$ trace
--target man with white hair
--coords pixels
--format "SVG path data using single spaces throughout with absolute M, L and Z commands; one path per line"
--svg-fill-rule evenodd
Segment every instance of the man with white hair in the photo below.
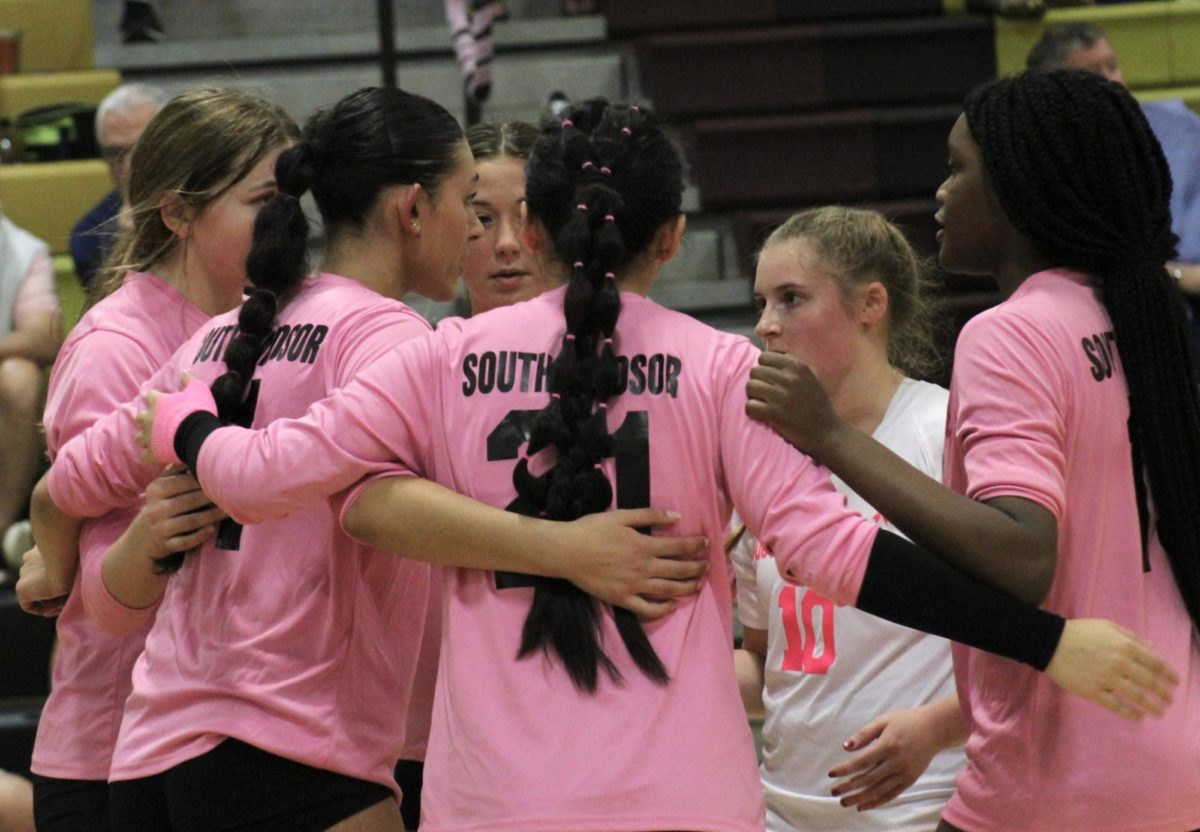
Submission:
M 76 224 L 70 235 L 70 252 L 75 264 L 78 277 L 85 286 L 91 282 L 106 255 L 109 243 L 117 232 L 117 219 L 123 202 L 122 191 L 129 172 L 130 151 L 145 127 L 168 99 L 167 94 L 159 88 L 139 83 L 129 83 L 120 86 L 105 97 L 98 107 L 96 118 L 96 132 L 102 155 L 108 165 L 114 188 Z
M 1172 229 L 1179 238 L 1177 259 L 1165 265 L 1183 293 L 1190 320 L 1196 354 L 1200 359 L 1200 118 L 1179 98 L 1142 103 L 1142 109 L 1152 130 L 1160 143 L 1173 180 L 1171 199 Z M 1050 71 L 1058 69 L 1078 69 L 1092 72 L 1127 87 L 1118 57 L 1111 43 L 1100 28 L 1091 23 L 1075 22 L 1049 26 L 1027 57 L 1027 69 L 1034 71 Z

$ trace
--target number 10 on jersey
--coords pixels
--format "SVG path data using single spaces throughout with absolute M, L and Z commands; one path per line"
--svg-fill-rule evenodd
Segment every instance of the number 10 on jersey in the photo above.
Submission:
M 782 671 L 826 674 L 836 659 L 836 653 L 834 637 L 834 603 L 809 588 L 785 584 L 778 597 L 778 602 L 786 643 L 782 664 Z

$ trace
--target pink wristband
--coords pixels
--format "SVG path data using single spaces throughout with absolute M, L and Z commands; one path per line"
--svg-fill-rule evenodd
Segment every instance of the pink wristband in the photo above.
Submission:
M 156 459 L 162 462 L 180 463 L 174 444 L 175 435 L 183 421 L 194 412 L 205 411 L 216 415 L 217 407 L 209 387 L 197 379 L 191 379 L 183 390 L 177 393 L 161 395 L 157 402 L 151 437 L 151 450 Z

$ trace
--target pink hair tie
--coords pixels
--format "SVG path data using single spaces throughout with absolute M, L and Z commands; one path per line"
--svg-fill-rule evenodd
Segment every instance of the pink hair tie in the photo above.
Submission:
M 588 205 L 581 203 L 576 205 L 576 209 L 582 212 L 586 212 L 588 209 Z
M 622 127 L 620 132 L 627 136 L 632 136 L 632 130 L 628 127 Z
M 573 122 L 569 119 L 564 119 L 561 123 L 561 128 L 564 129 L 574 126 Z
M 558 393 L 551 393 L 550 396 L 551 400 L 560 400 L 562 396 Z
M 612 272 L 606 272 L 605 274 L 605 278 L 611 280 L 615 280 L 615 274 Z
M 630 105 L 629 110 L 634 113 L 640 113 L 640 108 L 636 105 Z
M 570 342 L 574 342 L 576 339 L 576 335 L 573 333 L 567 333 L 564 337 L 566 341 Z
M 604 218 L 604 221 L 609 222 L 615 222 L 615 216 L 612 214 L 606 214 Z
M 611 175 L 612 173 L 611 169 L 605 165 L 600 168 L 600 172 L 605 175 Z
M 613 339 L 610 337 L 608 337 L 603 339 L 602 344 L 603 345 L 613 345 Z
M 582 162 L 581 169 L 586 170 L 593 169 L 595 166 L 593 162 L 589 161 Z
M 597 404 L 597 408 L 600 409 L 607 410 L 608 406 L 606 402 L 600 402 Z
M 581 261 L 575 261 L 573 264 L 573 268 L 578 269 L 583 269 L 586 265 Z

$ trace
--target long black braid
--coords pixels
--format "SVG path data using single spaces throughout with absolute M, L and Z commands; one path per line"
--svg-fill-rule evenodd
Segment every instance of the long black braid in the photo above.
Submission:
M 1112 322 L 1129 393 L 1135 484 L 1145 541 L 1149 513 L 1143 470 L 1157 517 L 1157 531 L 1193 622 L 1200 626 L 1200 389 L 1180 293 L 1164 266 L 1176 253 L 1168 202 L 1172 185 L 1165 157 L 1138 104 L 1124 87 L 1080 70 L 1025 74 L 993 83 L 969 95 L 965 104 L 967 122 L 985 161 L 990 180 L 1007 217 L 1043 256 L 1060 266 L 1078 269 L 1098 277 L 1102 299 Z
M 252 246 L 246 261 L 246 274 L 255 288 L 239 311 L 237 332 L 225 352 L 226 371 L 211 385 L 219 417 L 227 422 L 247 425 L 257 391 L 253 379 L 257 362 L 272 342 L 277 314 L 298 291 L 307 272 L 309 224 L 299 199 L 311 189 L 322 220 L 326 246 L 345 229 L 361 230 L 382 190 L 390 185 L 419 183 L 433 197 L 442 179 L 455 167 L 455 156 L 464 137 L 455 119 L 441 106 L 425 98 L 391 88 L 363 88 L 308 118 L 301 141 L 279 154 L 275 168 L 277 191 L 256 217 Z M 158 569 L 173 573 L 181 566 L 186 553 L 176 553 L 159 560 Z
M 660 227 L 680 214 L 683 161 L 650 112 L 597 100 L 581 104 L 559 125 L 548 127 L 533 148 L 526 170 L 526 196 L 529 214 L 547 230 L 557 257 L 571 269 L 564 301 L 566 331 L 561 349 L 550 366 L 550 402 L 534 420 L 527 454 L 554 447 L 554 463 L 538 477 L 531 473 L 527 458 L 518 462 L 513 477 L 518 493 L 517 511 L 564 521 L 610 509 L 614 488 L 600 465 L 612 453 L 606 405 L 621 389 L 615 340 L 621 305 L 616 277 L 635 257 L 648 251 Z M 565 580 L 536 578 L 533 603 L 525 621 L 519 655 L 523 657 L 539 651 L 557 656 L 580 691 L 595 692 L 600 667 L 617 683 L 623 678 L 601 642 L 602 611 L 597 601 Z M 635 664 L 650 678 L 665 685 L 670 677 L 634 614 L 619 607 L 613 611 L 616 627 Z

